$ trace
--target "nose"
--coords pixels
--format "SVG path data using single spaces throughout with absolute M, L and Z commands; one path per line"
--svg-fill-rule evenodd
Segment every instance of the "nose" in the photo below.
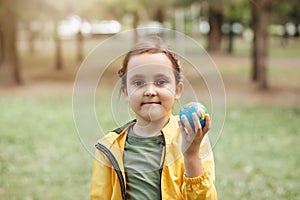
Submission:
M 151 84 L 147 84 L 147 86 L 144 93 L 144 96 L 151 97 L 158 95 L 157 94 L 157 93 L 153 87 L 153 85 Z

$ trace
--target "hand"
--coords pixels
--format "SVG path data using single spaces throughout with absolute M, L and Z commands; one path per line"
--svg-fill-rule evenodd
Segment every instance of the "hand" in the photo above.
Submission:
M 211 122 L 210 123 L 210 118 L 208 114 L 206 114 L 205 119 L 205 125 L 203 129 L 202 128 L 200 122 L 196 113 L 193 113 L 192 116 L 193 121 L 195 126 L 195 130 L 193 130 L 186 116 L 184 114 L 182 117 L 183 123 L 183 125 L 179 119 L 179 124 L 180 130 L 182 137 L 182 152 L 185 158 L 195 158 L 195 157 L 199 158 L 199 155 L 200 145 L 204 137 L 210 128 Z

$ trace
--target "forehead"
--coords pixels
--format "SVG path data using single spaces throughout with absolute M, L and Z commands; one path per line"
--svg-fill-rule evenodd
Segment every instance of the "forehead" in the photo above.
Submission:
M 160 72 L 173 70 L 172 63 L 168 57 L 168 56 L 163 53 L 153 53 L 155 54 L 149 53 L 143 53 L 145 54 L 134 55 L 130 57 L 127 68 L 127 73 L 140 72 L 141 74 L 144 70 L 145 73 L 149 72 L 153 72 L 153 70 L 159 70 Z

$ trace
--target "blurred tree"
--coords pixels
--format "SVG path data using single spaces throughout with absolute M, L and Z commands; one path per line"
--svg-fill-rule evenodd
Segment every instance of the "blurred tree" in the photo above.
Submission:
M 63 69 L 63 63 L 62 48 L 62 44 L 60 36 L 58 34 L 58 29 L 59 21 L 61 20 L 73 11 L 75 3 L 76 2 L 70 0 L 58 1 L 48 0 L 44 0 L 44 5 L 43 10 L 44 14 L 54 21 L 54 29 L 53 36 L 55 43 L 55 67 L 58 71 L 59 70 Z
M 0 69 L 1 67 L 2 60 L 4 56 L 3 45 L 3 38 L 1 26 L 0 27 Z M 1 78 L 1 74 L 0 76 Z
M 11 0 L 0 0 L 0 16 L 1 38 L 2 44 L 1 48 L 2 54 L 0 78 L 1 83 L 8 85 L 18 85 L 22 83 L 20 72 L 18 56 L 17 54 L 16 35 L 18 17 L 17 12 L 18 14 L 18 7 L 12 6 L 18 2 L 15 0 L 9 1 Z
M 115 0 L 111 1 L 109 0 L 105 0 L 105 5 L 109 8 L 111 8 L 111 13 L 113 13 L 120 19 L 126 14 L 131 16 L 132 18 L 131 23 L 132 21 L 131 28 L 134 29 L 134 34 L 133 39 L 135 43 L 138 39 L 138 36 L 137 29 L 142 20 L 154 20 L 162 23 L 165 21 L 166 13 L 166 8 L 171 5 L 170 4 L 171 0 L 162 1 L 160 0 L 154 0 L 150 1 L 146 0 L 133 0 L 129 3 L 125 1 L 119 0 Z
M 56 1 L 50 0 L 43 0 L 43 12 L 47 19 L 53 20 L 54 28 L 53 36 L 55 43 L 55 69 L 59 70 L 63 69 L 62 42 L 62 37 L 58 34 L 58 30 L 59 22 L 67 17 L 71 15 L 77 15 L 81 17 L 83 16 L 87 19 L 91 20 L 100 19 L 112 13 L 109 5 L 116 2 L 117 0 L 110 1 L 106 0 L 95 0 L 83 1 L 79 3 L 75 1 L 71 0 Z M 84 38 L 81 31 L 81 28 L 79 28 L 75 38 L 77 43 L 76 61 L 79 63 L 83 60 L 84 56 L 84 52 L 83 48 Z
M 136 28 L 137 28 L 140 22 L 140 17 L 139 10 L 143 10 L 142 9 L 143 6 L 141 1 L 135 0 L 136 1 L 132 1 L 129 4 L 125 2 L 125 6 L 123 1 L 124 10 L 125 8 L 124 12 L 127 13 L 131 14 L 133 17 L 132 23 L 132 27 L 134 30 L 134 34 L 133 39 L 134 43 L 138 41 L 138 33 Z
M 239 23 L 245 25 L 249 24 L 250 18 L 250 7 L 247 1 L 241 0 L 229 0 L 225 2 L 217 0 L 211 0 L 207 1 L 209 5 L 208 18 L 209 18 L 210 30 L 208 38 L 208 46 L 207 48 L 210 52 L 214 51 L 218 51 L 221 49 L 222 37 L 222 25 L 224 25 L 224 22 L 228 23 L 228 41 L 227 52 L 232 54 L 233 48 L 233 44 L 234 34 L 233 27 L 234 23 Z
M 55 43 L 55 69 L 59 70 L 63 69 L 62 42 L 62 37 L 58 34 L 58 30 L 59 22 L 64 19 L 71 15 L 77 15 L 81 17 L 83 16 L 85 17 L 80 19 L 84 20 L 87 19 L 92 21 L 96 19 L 96 20 L 103 19 L 103 18 L 113 14 L 111 7 L 112 4 L 116 4 L 118 0 L 110 0 L 112 1 L 104 0 L 93 0 L 83 1 L 79 3 L 75 1 L 71 0 L 56 1 L 50 0 L 43 0 L 43 9 L 44 15 L 48 19 L 53 20 L 54 28 L 53 36 Z M 84 56 L 84 51 L 83 47 L 84 39 L 80 28 L 79 28 L 75 38 L 77 43 L 76 60 L 79 64 L 83 60 Z M 117 8 L 114 10 L 118 10 Z
M 86 20 L 93 22 L 94 21 L 98 21 L 102 19 L 108 19 L 119 20 L 120 16 L 122 15 L 122 11 L 119 6 L 117 6 L 119 0 L 90 0 L 88 1 L 84 1 L 79 4 L 73 1 L 71 2 L 72 4 L 73 9 L 72 10 L 72 14 L 75 14 L 81 17 L 83 23 L 85 19 Z M 78 30 L 78 33 L 76 34 L 77 48 L 76 59 L 78 63 L 81 63 L 84 57 L 84 52 L 83 48 L 84 44 L 84 39 L 83 34 L 81 30 Z
M 89 9 L 90 14 L 91 13 L 101 13 L 101 18 L 107 19 L 111 19 L 113 18 L 118 20 L 121 21 L 123 16 L 127 14 L 127 15 L 131 16 L 131 26 L 134 30 L 133 40 L 136 41 L 138 37 L 136 29 L 137 28 L 140 21 L 140 11 L 144 11 L 143 8 L 144 8 L 143 1 L 137 0 L 133 0 L 129 2 L 121 0 L 92 0 L 95 1 L 94 7 L 95 8 Z
M 32 54 L 35 53 L 36 48 L 35 47 L 35 42 L 37 38 L 40 27 L 40 25 L 38 19 L 40 19 L 41 15 L 40 11 L 42 7 L 43 9 L 43 4 L 41 1 L 37 0 L 29 0 L 25 6 L 26 10 L 19 10 L 17 14 L 18 14 L 18 24 L 20 24 L 20 29 L 22 29 L 26 31 L 25 38 L 27 41 L 28 48 L 28 52 Z M 20 4 L 16 6 L 21 6 L 26 2 L 20 2 L 20 0 L 18 0 L 18 4 Z
M 57 70 L 61 70 L 63 67 L 63 62 L 62 51 L 62 47 L 61 43 L 62 43 L 59 35 L 58 34 L 58 26 L 59 22 L 58 21 L 60 20 L 56 19 L 55 18 L 54 24 L 55 28 L 54 26 L 54 31 L 53 35 L 55 43 L 55 67 Z
M 161 23 L 164 23 L 166 19 L 166 13 L 167 9 L 172 7 L 172 5 L 173 1 L 169 0 L 162 1 L 160 0 L 155 0 L 151 1 L 143 0 L 143 5 L 145 9 L 146 7 L 147 14 L 151 20 L 157 21 Z
M 179 0 L 174 0 L 174 4 L 181 7 L 185 6 L 189 6 L 194 3 L 200 4 L 201 10 L 201 15 L 208 16 L 209 26 L 210 24 L 210 30 L 208 34 L 207 43 L 207 50 L 211 52 L 220 51 L 221 47 L 222 39 L 223 35 L 222 30 L 222 26 L 226 23 L 230 24 L 230 28 L 227 29 L 231 31 L 227 33 L 229 37 L 227 50 L 230 54 L 233 50 L 233 38 L 234 34 L 232 28 L 233 23 L 238 22 L 241 24 L 249 24 L 250 18 L 250 7 L 247 1 L 241 0 L 229 0 L 225 3 L 224 1 L 214 0 L 207 1 L 205 0 L 189 0 L 185 1 Z
M 267 65 L 268 47 L 268 28 L 270 19 L 270 15 L 272 3 L 272 0 L 254 0 L 251 2 L 252 20 L 252 27 L 254 34 L 252 52 L 252 61 L 253 63 L 252 78 L 254 81 L 258 81 L 259 87 L 260 89 L 264 90 L 268 89 L 267 77 L 266 70 Z
M 228 35 L 228 39 L 227 52 L 231 54 L 233 52 L 234 46 L 234 38 L 235 34 L 233 30 L 233 27 L 234 23 L 239 23 L 243 25 L 248 25 L 250 21 L 250 12 L 251 10 L 248 2 L 243 0 L 230 0 L 226 5 L 224 8 L 224 20 L 228 25 L 228 29 L 227 33 Z
M 141 20 L 141 15 L 145 20 L 157 21 L 161 23 L 164 23 L 166 19 L 166 10 L 170 5 L 171 7 L 171 1 L 169 0 L 162 1 L 160 0 L 154 0 L 150 1 L 146 0 L 135 0 L 138 2 L 132 5 L 128 5 L 128 11 L 133 10 L 135 10 L 134 15 L 134 19 L 132 28 L 136 29 Z M 134 39 L 137 40 L 137 39 L 138 38 Z M 144 12 L 146 13 L 141 13 Z
M 223 17 L 223 12 L 224 6 L 222 2 L 223 1 L 215 0 L 210 0 L 209 2 L 208 0 L 209 6 L 209 10 L 208 17 L 210 28 L 208 36 L 208 43 L 207 50 L 210 52 L 216 52 L 220 50 L 221 49 L 222 33 L 221 26 L 222 28 L 223 21 L 224 15 Z
M 17 36 L 18 26 L 22 21 L 28 24 L 32 19 L 37 18 L 40 8 L 43 3 L 38 0 L 29 0 L 25 1 L 19 0 L 0 0 L 0 23 L 1 35 L 0 33 L 2 43 L 1 46 L 1 55 L 2 53 L 1 68 L 0 79 L 3 84 L 18 85 L 22 83 L 22 79 L 20 71 L 20 66 L 18 57 L 17 40 Z M 29 37 L 29 50 L 34 50 L 33 41 L 35 37 Z
M 84 56 L 83 53 L 84 55 L 83 50 L 83 40 L 84 38 L 81 30 L 79 30 L 76 35 L 77 43 L 77 50 L 76 59 L 77 63 L 81 63 L 83 60 Z
M 175 11 L 172 10 L 172 12 L 170 12 L 176 16 L 173 16 L 175 22 L 174 23 L 175 29 L 178 31 L 185 32 L 183 33 L 189 32 L 189 31 L 194 33 L 198 31 L 199 27 L 194 27 L 194 25 L 199 26 L 199 25 L 196 21 L 191 22 L 192 20 L 196 20 L 197 17 L 198 19 L 200 15 L 200 11 L 202 6 L 203 0 L 184 0 L 186 1 L 180 0 L 169 0 L 169 4 Z M 186 11 L 190 11 L 191 12 L 186 12 Z M 195 13 L 195 12 L 199 12 L 199 13 Z
M 279 0 L 275 1 L 272 8 L 273 10 L 271 18 L 272 23 L 286 25 L 286 23 L 290 22 L 295 24 L 296 27 L 298 26 L 299 26 L 300 12 L 300 4 L 299 0 L 292 0 L 278 1 Z M 299 36 L 299 29 L 295 28 L 295 32 L 294 36 Z

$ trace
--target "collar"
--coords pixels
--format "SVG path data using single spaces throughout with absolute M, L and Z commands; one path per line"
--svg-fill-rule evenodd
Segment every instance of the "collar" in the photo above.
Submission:
M 179 127 L 178 122 L 179 118 L 177 114 L 177 116 L 171 115 L 169 121 L 162 130 L 162 131 L 164 135 L 166 140 L 166 144 L 171 144 L 172 142 L 179 133 L 180 135 L 179 131 Z
M 136 120 L 132 120 L 126 124 L 110 132 L 115 134 L 108 134 L 106 135 L 101 139 L 98 141 L 100 142 L 109 148 L 113 145 L 117 143 L 119 143 L 118 147 L 119 146 L 125 144 L 126 137 L 127 137 L 129 127 L 136 123 Z M 180 135 L 179 127 L 178 122 L 179 118 L 178 115 L 174 116 L 175 115 L 170 115 L 170 118 L 167 124 L 163 127 L 162 132 L 164 135 L 166 142 L 167 146 L 175 141 L 173 140 L 177 140 Z

